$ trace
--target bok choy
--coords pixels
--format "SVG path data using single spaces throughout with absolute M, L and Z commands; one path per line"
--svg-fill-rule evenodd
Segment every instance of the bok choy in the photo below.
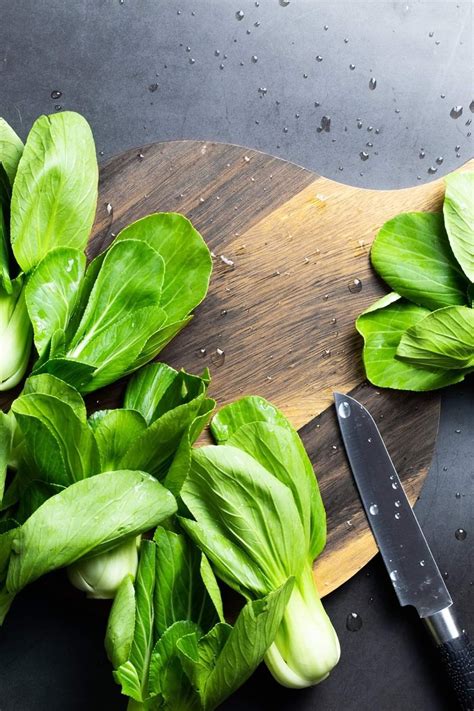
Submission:
M 383 225 L 372 246 L 371 259 L 374 268 L 393 290 L 361 314 L 355 323 L 364 340 L 363 359 L 367 378 L 376 386 L 418 391 L 431 390 L 462 381 L 474 368 L 474 308 L 474 172 L 447 175 L 443 213 L 410 213 L 400 214 Z
M 50 374 L 33 375 L 26 381 L 23 393 L 13 402 L 11 414 L 2 416 L 0 423 L 0 476 L 0 484 L 5 484 L 8 464 L 10 472 L 0 514 L 0 522 L 16 521 L 27 527 L 46 501 L 57 500 L 73 487 L 77 498 L 82 490 L 75 487 L 77 483 L 96 480 L 104 472 L 138 470 L 164 481 L 182 442 L 187 446 L 197 438 L 208 419 L 215 403 L 206 394 L 209 378 L 207 371 L 200 377 L 177 371 L 161 363 L 147 365 L 131 378 L 126 389 L 123 409 L 97 411 L 88 417 L 82 396 L 71 386 Z M 113 597 L 123 578 L 137 569 L 137 537 L 163 519 L 153 519 L 154 499 L 141 501 L 146 524 L 136 525 L 134 509 L 129 509 L 125 498 L 122 503 L 123 526 L 119 521 L 118 528 L 134 525 L 134 533 L 120 538 L 116 545 L 107 546 L 107 551 L 96 550 L 64 564 L 75 563 L 69 572 L 70 580 L 92 597 Z M 58 542 L 62 539 L 61 526 L 67 526 L 66 516 L 56 521 Z M 93 537 L 96 521 L 89 518 L 89 510 L 85 508 Z M 51 546 L 56 543 L 51 532 Z M 132 508 L 134 499 L 131 495 L 129 503 Z
M 274 641 L 265 655 L 265 661 L 276 680 L 288 687 L 299 688 L 315 684 L 325 679 L 338 661 L 340 652 L 338 639 L 319 597 L 312 575 L 312 563 L 325 546 L 326 530 L 325 513 L 313 469 L 299 436 L 277 408 L 261 398 L 246 397 L 222 409 L 212 420 L 211 429 L 218 444 L 195 449 L 191 452 L 188 475 L 181 490 L 182 501 L 192 517 L 180 518 L 183 528 L 211 561 L 219 577 L 248 600 L 254 600 L 270 594 L 281 587 L 291 577 L 295 583 Z
M 142 710 L 160 709 L 164 711 L 212 711 L 242 684 L 255 670 L 273 639 L 280 624 L 293 584 L 291 579 L 262 599 L 246 602 L 233 627 L 224 621 L 220 592 L 212 570 L 205 556 L 183 535 L 158 527 L 152 540 L 143 540 L 140 547 L 140 559 L 135 584 L 130 577 L 124 580 L 113 603 L 106 634 L 106 649 L 114 668 L 114 677 L 130 700 L 129 709 Z
M 26 371 L 33 339 L 35 350 L 34 372 L 55 374 L 82 392 L 90 392 L 134 371 L 151 360 L 190 320 L 192 311 L 206 295 L 211 271 L 210 253 L 200 235 L 184 216 L 172 213 L 152 214 L 123 229 L 109 248 L 86 266 L 85 250 L 96 211 L 98 170 L 93 137 L 86 120 L 72 111 L 42 117 L 34 123 L 24 146 L 4 120 L 0 121 L 0 349 L 2 353 L 0 368 L 0 389 L 6 390 L 19 382 Z

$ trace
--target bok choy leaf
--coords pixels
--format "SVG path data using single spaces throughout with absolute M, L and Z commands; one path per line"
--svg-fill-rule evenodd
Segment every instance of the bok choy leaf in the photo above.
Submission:
M 239 614 L 234 627 L 224 622 L 219 589 L 206 557 L 182 534 L 158 528 L 152 541 L 142 541 L 137 576 L 134 585 L 130 577 L 125 579 L 113 603 L 106 635 L 106 650 L 115 670 L 114 677 L 131 700 L 131 707 L 138 709 L 160 708 L 164 711 L 212 711 L 246 680 L 260 662 L 275 636 L 291 591 L 293 580 L 288 580 L 281 588 L 262 599 L 247 603 Z
M 379 232 L 372 246 L 371 258 L 374 268 L 395 292 L 385 297 L 361 314 L 355 323 L 364 340 L 363 361 L 368 379 L 377 386 L 418 391 L 434 389 L 462 381 L 472 370 L 474 359 L 474 346 L 472 340 L 472 320 L 474 264 L 474 173 L 463 172 L 447 176 L 443 214 L 433 213 L 411 213 L 399 215 L 385 224 Z
M 213 420 L 211 429 L 219 444 L 195 449 L 191 452 L 189 471 L 181 491 L 181 497 L 192 518 L 180 518 L 182 526 L 213 563 L 218 577 L 251 601 L 270 594 L 292 577 L 295 583 L 273 644 L 266 653 L 265 660 L 275 678 L 288 687 L 302 687 L 317 683 L 326 677 L 339 659 L 339 644 L 334 630 L 323 608 L 312 577 L 313 558 L 320 553 L 325 544 L 325 514 L 311 463 L 297 434 L 279 411 L 261 398 L 249 397 L 225 407 Z

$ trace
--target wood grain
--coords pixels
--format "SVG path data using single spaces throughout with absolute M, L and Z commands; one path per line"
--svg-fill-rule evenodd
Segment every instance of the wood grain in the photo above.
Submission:
M 382 223 L 403 210 L 439 210 L 444 189 L 442 181 L 400 191 L 366 191 L 338 184 L 291 164 L 258 152 L 224 144 L 182 141 L 145 146 L 112 159 L 101 170 L 98 211 L 88 252 L 91 257 L 104 249 L 123 226 L 154 211 L 179 211 L 190 217 L 215 255 L 213 276 L 208 296 L 196 312 L 193 321 L 159 356 L 175 367 L 197 372 L 208 365 L 213 377 L 210 392 L 221 405 L 248 393 L 263 395 L 277 404 L 300 431 L 317 473 L 328 516 L 328 543 L 314 570 L 322 596 L 337 587 L 353 575 L 377 552 L 344 456 L 332 404 L 332 391 L 349 391 L 367 405 L 377 420 L 412 502 L 416 499 L 428 470 L 436 437 L 440 399 L 438 393 L 415 394 L 376 390 L 365 383 L 360 358 L 361 342 L 354 329 L 354 319 L 362 310 L 387 290 L 370 269 L 369 246 Z M 122 382 L 89 397 L 89 404 L 95 409 L 121 403 Z M 353 294 L 350 288 L 354 279 L 362 281 L 362 291 Z

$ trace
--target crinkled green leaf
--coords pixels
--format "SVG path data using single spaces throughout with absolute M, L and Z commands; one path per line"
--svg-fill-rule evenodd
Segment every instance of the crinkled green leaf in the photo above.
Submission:
M 110 470 L 123 468 L 121 464 L 127 451 L 133 443 L 146 429 L 146 422 L 138 411 L 124 409 L 98 411 L 89 418 L 89 423 L 92 428 L 99 451 L 101 470 Z
M 402 301 L 397 301 L 379 309 L 373 305 L 370 310 L 360 315 L 356 322 L 356 328 L 364 339 L 363 359 L 366 374 L 371 383 L 380 387 L 418 391 L 423 391 L 440 388 L 461 381 L 465 375 L 459 370 L 449 372 L 435 368 L 429 369 L 417 367 L 396 357 L 397 349 L 403 334 L 430 313 L 427 309 Z
M 181 440 L 188 428 L 197 416 L 204 396 L 201 395 L 190 402 L 179 406 L 164 413 L 160 418 L 156 420 L 132 442 L 122 460 L 122 466 L 128 468 L 133 462 L 133 466 L 137 466 L 159 478 L 164 477 L 167 472 Z
M 139 701 L 144 701 L 148 695 L 148 673 L 151 656 L 154 644 L 153 640 L 154 618 L 154 608 L 153 601 L 156 582 L 155 545 L 150 541 L 145 540 L 141 542 L 139 564 L 137 572 L 135 587 L 135 599 L 136 603 L 134 635 L 130 650 L 129 660 L 137 672 L 140 683 L 141 694 L 139 698 L 131 696 Z
M 65 466 L 67 480 L 57 480 L 53 483 L 66 485 L 100 472 L 99 454 L 96 443 L 89 425 L 76 415 L 72 407 L 66 402 L 52 395 L 37 392 L 20 396 L 12 403 L 12 408 L 26 442 L 26 447 L 36 447 L 42 443 L 37 441 L 39 436 L 38 421 L 45 427 L 54 439 Z M 50 439 L 47 444 L 47 450 L 43 452 L 37 466 L 47 467 L 48 451 L 51 447 L 54 440 Z M 58 452 L 52 451 L 51 456 L 55 456 Z
M 121 665 L 118 669 L 113 672 L 115 679 L 119 685 L 121 685 L 123 694 L 138 702 L 142 702 L 142 692 L 141 683 L 138 671 L 134 666 L 133 663 L 128 660 Z
M 217 615 L 212 601 L 203 582 L 201 574 L 201 554 L 199 550 L 182 536 L 159 527 L 155 533 L 157 582 L 154 594 L 154 631 L 155 639 L 159 639 L 173 623 L 182 620 L 191 620 L 203 630 L 207 632 L 218 620 Z
M 470 281 L 474 283 L 474 172 L 463 172 L 461 173 L 453 173 L 446 177 L 446 190 L 443 210 L 446 229 L 448 234 L 450 244 L 455 256 L 463 271 Z
M 84 250 L 89 236 L 96 211 L 98 172 L 94 142 L 88 122 L 76 112 L 62 112 L 51 116 L 42 116 L 36 120 L 29 134 L 18 166 L 13 188 L 11 207 L 11 239 L 14 255 L 22 270 L 27 272 L 37 265 L 52 248 L 61 246 Z
M 324 547 L 326 539 L 326 515 L 312 464 L 297 432 L 278 409 L 263 398 L 255 396 L 249 396 L 232 403 L 221 409 L 211 421 L 211 432 L 220 444 L 224 442 L 238 447 L 252 456 L 263 466 L 291 489 L 306 533 L 309 555 L 312 561 L 318 556 Z
M 26 381 L 22 391 L 22 395 L 34 394 L 34 393 L 54 396 L 71 407 L 75 414 L 81 421 L 85 423 L 87 419 L 87 413 L 85 404 L 83 399 L 76 389 L 62 380 L 50 374 L 31 375 Z
M 0 161 L 0 284 L 9 294 L 11 290 L 10 269 L 11 252 L 9 234 L 9 221 L 11 192 L 10 183 L 4 168 Z
M 192 646 L 193 642 L 192 638 L 183 638 L 177 642 L 182 658 L 186 659 L 186 668 L 188 673 L 194 673 L 194 679 L 197 684 L 204 711 L 212 711 L 242 685 L 257 668 L 274 639 L 283 617 L 293 587 L 294 579 L 289 579 L 285 584 L 262 599 L 248 602 L 241 611 L 233 628 L 224 624 L 219 624 L 207 635 L 197 641 L 197 660 Z
M 147 341 L 138 356 L 128 369 L 127 373 L 133 372 L 156 357 L 164 348 L 192 319 L 191 315 L 177 322 L 160 327 Z
M 223 622 L 225 621 L 221 594 L 216 577 L 206 556 L 201 552 L 200 572 L 201 578 L 204 585 L 211 600 L 218 618 L 218 621 Z
M 378 274 L 388 283 L 393 290 L 419 306 L 433 310 L 444 306 L 466 304 L 467 281 L 453 254 L 445 231 L 442 213 L 402 213 L 384 224 L 371 247 L 371 261 Z
M 200 702 L 183 668 L 178 653 L 177 644 L 180 639 L 198 631 L 196 626 L 191 620 L 182 620 L 171 625 L 157 642 L 152 653 L 149 670 L 148 693 L 150 697 L 160 695 L 160 701 L 164 702 L 164 708 L 170 711 L 203 711 Z
M 2 502 L 6 478 L 8 464 L 10 459 L 11 451 L 13 444 L 13 439 L 15 426 L 15 422 L 11 413 L 4 413 L 0 411 L 0 503 Z
M 17 170 L 18 165 L 24 148 L 23 143 L 16 133 L 3 118 L 0 117 L 0 163 L 2 164 L 11 184 L 13 184 Z
M 303 527 L 290 489 L 271 474 L 255 459 L 236 447 L 222 445 L 197 448 L 192 453 L 190 471 L 181 491 L 181 497 L 197 523 L 183 519 L 182 524 L 212 562 L 219 576 L 237 590 L 246 590 L 249 597 L 259 596 L 281 586 L 289 577 L 299 575 L 307 559 L 308 551 Z
M 33 326 L 35 346 L 40 356 L 47 346 L 53 334 L 58 330 L 65 330 L 77 300 L 80 287 L 85 271 L 86 259 L 84 253 L 76 249 L 63 247 L 54 249 L 47 254 L 36 267 L 28 280 L 26 291 L 26 299 L 29 315 Z
M 141 240 L 150 245 L 163 259 L 165 267 L 165 275 L 160 305 L 167 312 L 167 324 L 173 324 L 180 321 L 192 311 L 202 300 L 206 294 L 212 268 L 212 262 L 209 251 L 203 239 L 187 218 L 178 213 L 157 213 L 145 217 L 131 224 L 119 233 L 116 240 Z
M 474 310 L 464 306 L 455 306 L 441 309 L 431 313 L 411 327 L 403 334 L 397 350 L 397 356 L 403 360 L 417 366 L 445 369 L 447 371 L 474 368 Z
M 134 374 L 127 385 L 124 398 L 124 407 L 129 409 L 138 411 L 145 419 L 147 424 L 151 424 L 154 418 L 155 412 L 160 401 L 168 388 L 178 375 L 177 371 L 164 363 L 152 363 L 141 369 Z
M 91 387 L 90 382 L 96 370 L 94 366 L 80 361 L 62 357 L 56 357 L 47 360 L 38 367 L 34 369 L 34 374 L 41 374 L 48 373 L 70 384 L 76 389 L 81 392 L 86 392 L 86 387 Z
M 296 431 L 290 428 L 289 423 L 284 427 L 263 422 L 250 422 L 234 432 L 226 443 L 246 452 L 288 487 L 292 492 L 305 533 L 308 555 L 312 562 L 323 549 L 326 541 L 326 516 L 312 464 Z
M 135 624 L 135 590 L 132 576 L 128 575 L 122 582 L 117 592 L 113 602 L 108 621 L 105 640 L 105 647 L 109 658 L 115 669 L 128 660 L 133 639 Z
M 123 320 L 134 315 L 138 311 L 147 307 L 159 307 L 164 271 L 163 259 L 149 246 L 137 240 L 127 240 L 112 245 L 101 263 L 80 322 L 69 346 L 69 356 L 81 359 L 83 352 L 93 358 L 94 349 L 90 345 L 95 341 L 100 343 L 101 335 Z M 150 329 L 144 330 L 143 343 L 154 330 L 152 323 Z
M 102 473 L 77 482 L 49 499 L 16 531 L 7 579 L 7 590 L 17 591 L 47 572 L 70 564 L 81 558 L 112 549 L 124 540 L 148 530 L 176 512 L 176 502 L 172 494 L 146 473 L 138 471 L 116 471 Z

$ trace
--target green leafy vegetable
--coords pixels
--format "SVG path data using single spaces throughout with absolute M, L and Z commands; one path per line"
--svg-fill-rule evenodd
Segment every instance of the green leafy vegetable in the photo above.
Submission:
M 448 371 L 437 368 L 434 364 L 428 368 L 420 368 L 413 364 L 397 357 L 399 345 L 403 335 L 430 314 L 429 310 L 400 299 L 385 306 L 388 297 L 384 297 L 357 318 L 356 325 L 357 329 L 364 339 L 363 361 L 367 378 L 380 387 L 387 387 L 417 391 L 423 391 L 435 389 L 461 381 L 465 374 L 460 370 Z M 380 308 L 376 307 L 380 302 Z
M 461 173 L 447 176 L 444 215 L 432 213 L 416 213 L 402 214 L 387 222 L 378 233 L 371 250 L 372 264 L 380 275 L 395 291 L 377 302 L 360 315 L 356 323 L 357 329 L 364 339 L 363 360 L 368 379 L 377 386 L 418 391 L 431 390 L 462 381 L 471 372 L 474 361 L 474 349 L 472 337 L 472 312 L 474 285 L 468 281 L 474 276 L 474 173 Z
M 260 398 L 245 398 L 225 409 L 213 419 L 212 430 L 226 443 L 192 450 L 189 471 L 181 491 L 181 498 L 194 519 L 181 519 L 182 526 L 210 559 L 221 579 L 250 600 L 267 595 L 279 588 L 291 577 L 296 580 L 274 643 L 264 658 L 276 679 L 286 686 L 302 687 L 317 683 L 327 676 L 339 659 L 339 646 L 336 635 L 322 606 L 312 578 L 312 559 L 323 549 L 325 538 L 325 515 L 312 468 L 296 432 L 275 408 Z
M 95 215 L 97 196 L 98 170 L 93 138 L 89 125 L 83 117 L 74 112 L 62 112 L 51 116 L 41 116 L 34 124 L 29 134 L 18 166 L 12 194 L 11 211 L 11 241 L 15 258 L 23 271 L 28 272 L 40 262 L 52 248 L 60 246 L 83 250 L 86 245 Z
M 84 118 L 72 111 L 42 117 L 34 123 L 24 146 L 4 121 L 0 122 L 0 348 L 7 354 L 0 366 L 0 390 L 15 386 L 25 373 L 30 352 L 32 333 L 38 358 L 33 372 L 52 374 L 68 382 L 81 392 L 90 392 L 110 383 L 146 364 L 190 321 L 192 310 L 201 302 L 207 291 L 212 265 L 209 251 L 201 236 L 184 216 L 172 212 L 149 215 L 122 230 L 110 247 L 86 268 L 85 249 L 96 211 L 98 170 L 92 133 Z
M 23 144 L 21 140 L 14 131 L 4 119 L 0 117 L 0 161 L 9 179 L 10 184 L 13 185 L 14 179 L 16 174 L 19 161 L 23 152 Z
M 444 219 L 451 247 L 456 258 L 468 279 L 474 283 L 474 246 L 473 242 L 474 230 L 474 172 L 448 175 L 446 179 L 446 191 L 444 205 Z
M 176 504 L 174 497 L 151 476 L 141 471 L 115 471 L 102 473 L 75 483 L 49 499 L 36 510 L 23 525 L 15 530 L 11 543 L 11 548 L 4 588 L 7 594 L 16 594 L 24 587 L 49 571 L 69 565 L 82 558 L 94 556 L 111 550 L 127 540 L 152 527 L 175 512 Z
M 139 564 L 135 585 L 130 577 L 124 580 L 113 603 L 106 634 L 106 650 L 115 669 L 114 675 L 124 694 L 133 700 L 132 704 L 136 709 L 158 708 L 168 711 L 184 710 L 212 711 L 247 679 L 260 662 L 275 636 L 291 592 L 292 579 L 265 598 L 247 603 L 238 617 L 234 627 L 224 622 L 221 616 L 222 604 L 218 587 L 207 560 L 190 541 L 180 534 L 158 528 L 152 541 L 142 541 Z
M 430 367 L 435 366 L 451 373 L 456 369 L 474 368 L 474 310 L 464 306 L 443 308 L 431 313 L 407 330 L 403 335 L 397 350 L 398 357 L 413 364 Z
M 205 424 L 215 403 L 205 397 L 210 375 L 206 371 L 201 378 L 153 363 L 132 378 L 126 389 L 125 401 L 134 408 L 99 411 L 87 418 L 86 407 L 80 394 L 70 385 L 49 374 L 32 375 L 26 382 L 23 392 L 14 402 L 9 416 L 4 415 L 0 423 L 0 487 L 3 488 L 7 467 L 17 470 L 4 497 L 5 515 L 27 525 L 47 500 L 63 494 L 77 481 L 95 479 L 101 471 L 142 470 L 164 480 L 182 441 L 188 446 L 196 439 Z M 135 540 L 129 540 L 117 548 L 77 562 L 69 572 L 71 581 L 90 596 L 113 597 L 122 579 L 129 573 L 134 574 L 137 561 Z M 16 435 L 15 462 L 12 453 L 13 427 Z M 147 412 L 151 401 L 154 405 L 147 421 L 140 411 Z M 148 530 L 140 526 L 137 535 Z M 60 525 L 65 526 L 65 517 Z

